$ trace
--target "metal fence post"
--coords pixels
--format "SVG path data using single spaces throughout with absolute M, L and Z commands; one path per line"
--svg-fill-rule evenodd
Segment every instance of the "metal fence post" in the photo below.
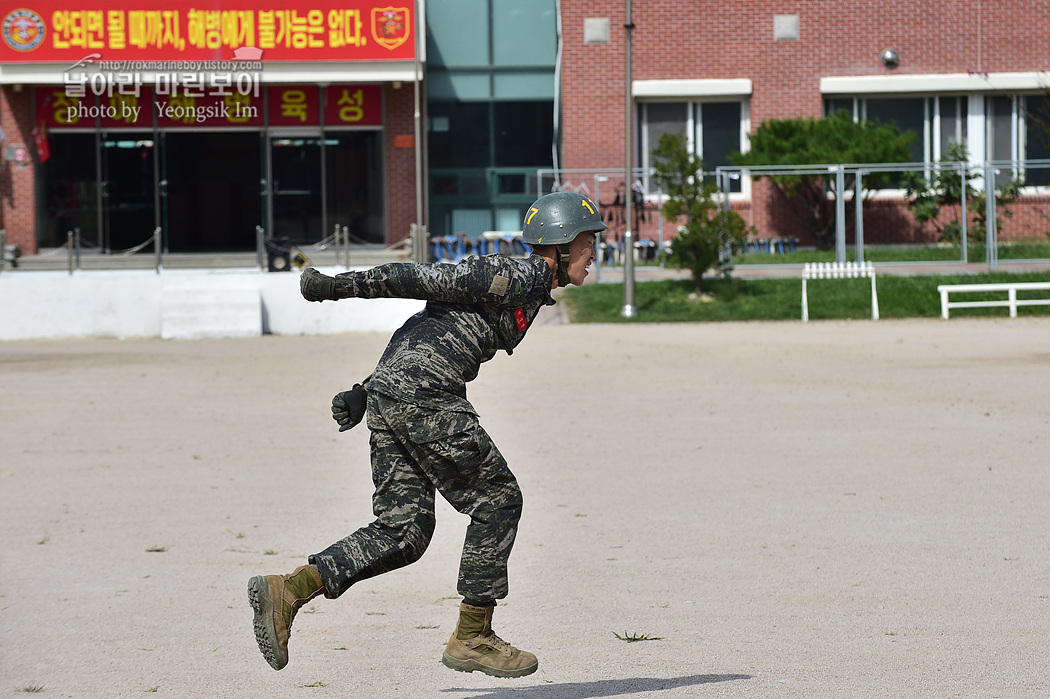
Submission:
M 74 234 L 72 230 L 67 230 L 67 245 L 68 271 L 71 276 L 74 270 L 74 259 L 73 240 Z
M 155 260 L 155 264 L 156 274 L 160 275 L 162 268 L 162 255 L 161 238 L 162 228 L 159 226 L 155 228 L 154 234 Z
M 662 254 L 664 250 L 664 224 L 663 201 L 663 192 L 657 189 L 657 206 L 658 228 L 658 244 L 657 257 L 660 267 L 664 266 Z
M 836 174 L 836 261 L 841 263 L 845 261 L 846 252 L 845 233 L 845 202 L 844 198 L 845 178 L 845 169 L 843 165 L 838 165 L 833 167 Z
M 858 169 L 856 173 L 854 198 L 855 204 L 855 256 L 858 263 L 864 261 L 864 235 L 863 212 L 863 193 L 862 189 L 863 175 L 863 171 Z
M 989 272 L 998 272 L 997 237 L 996 210 L 996 189 L 995 180 L 996 170 L 992 165 L 987 164 L 985 174 L 986 220 L 986 258 Z
M 3 272 L 6 261 L 6 229 L 0 229 L 0 273 Z
M 967 200 L 968 174 L 966 163 L 962 163 L 960 167 L 961 185 L 961 213 L 960 220 L 961 262 L 964 264 L 968 263 L 968 250 L 967 221 L 968 217 Z
M 264 255 L 263 251 L 264 247 L 264 228 L 260 225 L 255 226 L 256 238 L 257 265 L 260 271 L 266 268 L 264 265 Z

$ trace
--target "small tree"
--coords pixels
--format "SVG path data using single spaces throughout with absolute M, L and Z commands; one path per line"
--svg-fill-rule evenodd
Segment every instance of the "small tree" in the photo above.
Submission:
M 678 134 L 664 134 L 653 154 L 656 181 L 669 198 L 663 208 L 664 215 L 670 222 L 684 216 L 685 222 L 672 242 L 668 263 L 673 267 L 690 270 L 698 293 L 703 293 L 702 277 L 708 270 L 714 270 L 727 277 L 732 268 L 730 251 L 732 244 L 742 242 L 749 231 L 743 218 L 736 211 L 719 211 L 714 199 L 719 187 L 711 181 L 705 182 L 702 176 L 704 165 L 702 159 L 689 151 L 685 136 Z
M 937 170 L 929 180 L 917 175 L 908 183 L 906 197 L 909 207 L 919 224 L 932 224 L 941 241 L 956 245 L 961 243 L 963 176 L 959 168 L 946 168 Z M 965 166 L 967 208 L 972 217 L 967 219 L 968 230 L 977 240 L 987 235 L 987 210 L 985 193 L 976 189 L 968 183 L 981 173 Z M 997 228 L 1001 226 L 1003 219 L 1012 215 L 1008 207 L 1017 200 L 1022 183 L 1019 179 L 1014 179 L 1009 182 L 995 187 Z M 941 163 L 967 163 L 969 159 L 966 148 L 959 143 L 951 143 Z M 949 220 L 943 221 L 941 214 L 946 208 L 949 212 Z
M 822 119 L 802 118 L 782 120 L 768 120 L 762 123 L 751 137 L 749 153 L 734 153 L 731 158 L 734 163 L 742 166 L 871 163 L 896 163 L 909 161 L 912 157 L 910 145 L 915 136 L 910 132 L 901 132 L 895 124 L 885 125 L 875 121 L 854 122 L 849 112 L 837 111 Z M 788 202 L 790 210 L 811 234 L 817 247 L 826 251 L 835 245 L 835 226 L 834 203 L 827 193 L 842 194 L 835 191 L 835 178 L 814 174 L 802 175 L 778 175 L 770 178 L 775 190 Z M 869 191 L 893 183 L 893 173 L 869 173 L 863 180 Z M 846 221 L 852 220 L 852 212 L 856 202 L 846 199 Z M 854 175 L 846 174 L 845 189 L 850 192 L 855 186 Z

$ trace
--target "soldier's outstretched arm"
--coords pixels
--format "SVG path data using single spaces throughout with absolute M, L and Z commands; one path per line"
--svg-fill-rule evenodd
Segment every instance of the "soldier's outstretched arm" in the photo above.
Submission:
M 473 303 L 497 300 L 524 290 L 526 280 L 518 279 L 515 270 L 493 258 L 469 258 L 456 265 L 437 263 L 388 263 L 362 272 L 345 272 L 331 278 L 309 267 L 302 272 L 300 285 L 302 295 L 309 301 L 336 300 L 346 298 L 405 298 L 462 303 Z

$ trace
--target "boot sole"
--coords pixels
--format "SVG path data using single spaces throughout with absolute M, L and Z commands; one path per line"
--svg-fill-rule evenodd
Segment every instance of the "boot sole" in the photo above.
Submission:
M 249 602 L 254 611 L 254 619 L 253 624 L 255 636 L 258 646 L 268 664 L 275 670 L 280 670 L 287 665 L 287 658 L 282 658 L 278 650 L 278 644 L 273 623 L 273 603 L 268 592 L 268 585 L 264 576 L 255 576 L 248 582 L 248 594 Z
M 485 665 L 475 660 L 470 659 L 462 660 L 453 657 L 446 652 L 443 652 L 442 663 L 447 667 L 457 671 L 469 673 L 478 671 L 491 676 L 503 678 L 513 678 L 525 676 L 534 673 L 538 668 L 538 662 L 532 666 L 515 670 L 506 670 Z

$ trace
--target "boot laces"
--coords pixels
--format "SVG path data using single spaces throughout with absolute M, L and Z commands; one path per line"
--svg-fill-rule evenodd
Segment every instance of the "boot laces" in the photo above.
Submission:
M 494 633 L 495 632 L 490 631 L 487 637 L 484 638 L 485 644 L 490 646 L 501 653 L 508 651 L 512 646 Z

